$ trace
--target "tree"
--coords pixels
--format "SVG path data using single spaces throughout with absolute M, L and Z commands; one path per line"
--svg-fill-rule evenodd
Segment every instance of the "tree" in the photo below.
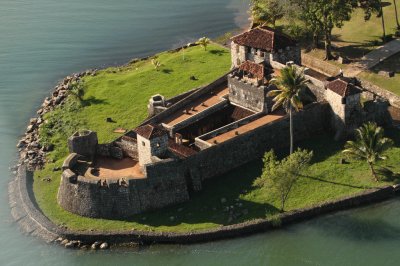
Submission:
M 298 149 L 298 150 L 280 161 L 277 158 L 273 150 L 266 152 L 263 159 L 264 167 L 261 176 L 254 181 L 254 186 L 266 189 L 272 188 L 274 192 L 278 194 L 280 200 L 282 213 L 285 209 L 285 204 L 289 197 L 291 191 L 298 179 L 301 173 L 308 167 L 313 155 L 312 151 Z
M 161 62 L 155 59 L 151 59 L 153 60 L 151 61 L 153 66 L 154 66 L 155 70 L 158 71 L 159 71 L 160 68 L 162 64 L 161 63 Z
M 344 22 L 350 20 L 352 12 L 357 3 L 356 0 L 294 0 L 301 8 L 300 17 L 305 24 L 307 25 L 314 35 L 314 45 L 316 44 L 318 35 L 323 33 L 325 41 L 325 60 L 333 60 L 331 38 L 332 40 L 332 30 L 336 27 L 342 27 Z
M 282 0 L 252 0 L 251 12 L 252 18 L 254 23 L 259 24 L 267 24 L 272 25 L 274 28 L 276 24 L 276 21 L 280 19 L 285 15 L 285 11 L 284 6 Z
M 202 47 L 203 47 L 206 52 L 207 48 L 207 47 L 210 43 L 210 39 L 205 37 L 203 37 L 199 39 L 197 43 L 198 44 Z
M 400 30 L 400 25 L 398 16 L 397 5 L 397 0 L 393 0 L 394 7 L 395 17 L 396 21 L 397 29 Z
M 290 120 L 290 155 L 293 151 L 293 125 L 292 116 L 293 110 L 298 111 L 303 108 L 303 106 L 300 95 L 307 87 L 307 81 L 304 75 L 304 69 L 297 69 L 294 65 L 285 67 L 281 71 L 281 76 L 277 79 L 272 79 L 271 82 L 277 86 L 277 90 L 272 90 L 268 92 L 267 96 L 274 97 L 273 101 L 275 102 L 272 108 L 273 111 L 282 106 L 289 114 Z
M 385 41 L 386 39 L 385 21 L 384 16 L 382 1 L 380 0 L 359 0 L 360 6 L 364 11 L 365 15 L 364 16 L 365 21 L 369 20 L 373 12 L 374 13 L 378 15 L 376 16 L 381 18 L 382 27 L 383 29 L 383 33 L 382 40 Z
M 384 130 L 382 127 L 378 127 L 376 123 L 369 122 L 366 123 L 356 130 L 356 141 L 348 141 L 345 145 L 345 150 L 343 150 L 343 153 L 349 156 L 358 160 L 363 160 L 367 162 L 371 171 L 372 175 L 376 181 L 378 181 L 378 177 L 374 166 L 378 161 L 388 159 L 384 154 L 387 150 L 393 146 L 393 140 L 384 137 Z

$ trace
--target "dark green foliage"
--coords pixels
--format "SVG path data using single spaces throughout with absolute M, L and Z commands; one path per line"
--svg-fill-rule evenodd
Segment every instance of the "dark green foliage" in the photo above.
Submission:
M 255 186 L 265 189 L 272 189 L 279 197 L 281 204 L 281 211 L 284 211 L 285 204 L 293 187 L 304 170 L 308 167 L 313 155 L 312 151 L 298 149 L 298 150 L 282 160 L 278 160 L 273 150 L 266 153 L 263 158 L 264 166 L 261 177 L 257 178 L 254 183 Z

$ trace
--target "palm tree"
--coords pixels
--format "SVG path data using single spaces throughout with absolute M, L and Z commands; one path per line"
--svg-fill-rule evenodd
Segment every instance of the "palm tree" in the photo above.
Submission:
M 151 61 L 156 71 L 158 71 L 161 66 L 161 62 L 155 59 L 151 59 L 153 60 Z
M 205 37 L 203 37 L 199 39 L 197 43 L 198 44 L 202 47 L 203 47 L 206 52 L 207 48 L 207 47 L 210 43 L 210 39 Z
M 378 127 L 376 123 L 372 122 L 366 123 L 356 130 L 356 141 L 348 141 L 345 145 L 345 150 L 342 152 L 358 160 L 365 160 L 368 164 L 375 181 L 378 181 L 378 177 L 376 172 L 374 166 L 378 161 L 388 159 L 384 154 L 387 150 L 393 146 L 393 140 L 384 137 L 384 130 L 382 127 Z
M 293 110 L 298 111 L 303 108 L 303 104 L 301 100 L 300 95 L 305 88 L 307 87 L 306 83 L 308 82 L 304 75 L 304 69 L 297 69 L 294 65 L 286 67 L 281 70 L 281 77 L 270 81 L 277 86 L 277 90 L 272 90 L 268 92 L 267 96 L 274 97 L 273 101 L 275 102 L 272 108 L 272 112 L 273 111 L 282 106 L 289 114 L 290 120 L 290 154 L 294 153 L 293 152 L 293 125 L 292 116 Z

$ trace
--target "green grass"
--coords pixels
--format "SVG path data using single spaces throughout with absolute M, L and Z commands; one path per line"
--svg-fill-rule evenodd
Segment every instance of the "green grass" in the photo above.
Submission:
M 369 52 L 376 48 L 381 41 L 382 31 L 383 33 L 381 19 L 376 17 L 376 15 L 372 15 L 371 19 L 367 21 L 364 20 L 364 13 L 361 9 L 357 9 L 353 12 L 351 20 L 344 23 L 343 27 L 339 28 L 334 28 L 333 33 L 333 44 L 339 48 L 334 49 L 334 54 L 348 57 L 350 59 L 358 59 Z M 395 14 L 394 7 L 392 0 L 384 1 L 384 10 L 386 34 L 394 34 L 396 30 Z M 325 55 L 323 49 L 316 49 L 309 52 L 309 54 L 322 59 Z M 331 61 L 328 62 L 341 66 L 338 63 Z
M 377 85 L 382 88 L 390 91 L 400 96 L 400 52 L 379 64 L 369 71 L 365 71 L 359 75 L 359 77 L 367 80 Z M 395 76 L 391 78 L 385 77 L 378 74 L 380 70 L 389 71 L 395 71 Z
M 119 136 L 111 132 L 117 127 L 133 128 L 145 118 L 147 101 L 152 94 L 160 93 L 168 97 L 175 95 L 197 86 L 210 82 L 229 70 L 230 66 L 230 55 L 226 49 L 212 45 L 207 52 L 198 47 L 186 50 L 186 61 L 182 61 L 182 53 L 162 53 L 157 57 L 164 65 L 159 72 L 155 71 L 149 60 L 119 68 L 110 68 L 102 71 L 95 77 L 86 77 L 83 85 L 85 92 L 82 105 L 71 99 L 62 107 L 47 115 L 48 122 L 41 132 L 42 141 L 54 143 L 57 147 L 49 156 L 50 161 L 43 170 L 35 172 L 34 183 L 34 191 L 36 199 L 44 214 L 57 224 L 76 230 L 132 230 L 175 231 L 180 232 L 212 228 L 259 218 L 278 213 L 279 202 L 271 192 L 252 187 L 253 180 L 260 175 L 262 167 L 261 160 L 257 160 L 217 178 L 205 182 L 202 191 L 194 194 L 188 202 L 153 212 L 134 216 L 122 221 L 84 218 L 65 211 L 57 203 L 56 198 L 60 180 L 61 171 L 52 172 L 53 168 L 61 165 L 67 153 L 66 142 L 68 136 L 75 130 L 87 128 L 97 131 L 101 143 L 112 140 Z M 332 136 L 324 135 L 299 144 L 300 146 L 314 151 L 315 155 L 313 164 L 307 173 L 300 179 L 287 203 L 287 209 L 291 210 L 308 206 L 359 192 L 365 189 L 385 184 L 373 182 L 366 164 L 359 162 L 353 162 L 349 164 L 339 164 L 343 143 L 332 141 Z M 388 132 L 396 141 L 396 147 L 390 151 L 390 159 L 384 164 L 392 167 L 395 172 L 400 172 L 400 141 L 398 131 Z M 117 123 L 105 123 L 105 117 L 112 117 Z M 234 219 L 229 219 L 230 215 L 226 209 L 233 207 Z M 194 74 L 199 80 L 194 82 L 188 78 Z M 51 182 L 43 181 L 47 177 L 51 177 Z M 220 198 L 225 198 L 226 202 L 222 203 Z M 171 216 L 177 217 L 171 222 Z

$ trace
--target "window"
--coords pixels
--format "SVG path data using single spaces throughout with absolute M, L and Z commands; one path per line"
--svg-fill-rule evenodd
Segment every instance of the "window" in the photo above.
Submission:
M 260 56 L 263 57 L 265 57 L 265 53 L 264 52 L 260 52 Z
M 240 65 L 241 63 L 240 59 L 238 57 L 237 61 L 237 65 Z
M 240 46 L 238 45 L 236 45 L 236 53 L 239 53 Z
M 145 142 L 143 140 L 142 142 L 142 146 L 145 146 Z

